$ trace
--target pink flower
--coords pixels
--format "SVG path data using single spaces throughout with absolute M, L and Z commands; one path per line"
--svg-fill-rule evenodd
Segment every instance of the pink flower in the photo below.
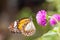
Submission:
M 46 11 L 44 10 L 40 10 L 42 11 L 38 11 L 36 15 L 36 19 L 38 24 L 42 26 L 46 26 L 46 19 L 47 21 L 46 16 Z
M 56 22 L 59 21 L 60 21 L 60 14 L 54 14 L 50 19 L 50 25 L 53 26 L 58 23 Z

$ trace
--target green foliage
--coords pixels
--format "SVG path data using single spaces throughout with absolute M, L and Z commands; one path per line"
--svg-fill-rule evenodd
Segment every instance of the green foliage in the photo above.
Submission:
M 55 26 L 54 27 L 54 28 L 41 36 L 41 38 L 36 38 L 39 40 L 60 40 L 60 23 L 59 23 Z
M 26 7 L 22 9 L 17 16 L 17 18 L 21 18 L 28 17 L 32 16 L 32 12 L 30 8 Z

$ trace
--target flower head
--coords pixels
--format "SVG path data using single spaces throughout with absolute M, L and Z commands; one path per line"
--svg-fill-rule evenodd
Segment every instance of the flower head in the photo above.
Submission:
M 36 19 L 38 24 L 42 26 L 46 26 L 46 19 L 47 21 L 46 16 L 46 11 L 44 10 L 40 10 L 42 11 L 38 11 L 36 15 Z
M 56 24 L 57 24 L 58 21 L 60 21 L 60 15 L 58 14 L 54 14 L 50 19 L 50 25 L 53 26 Z

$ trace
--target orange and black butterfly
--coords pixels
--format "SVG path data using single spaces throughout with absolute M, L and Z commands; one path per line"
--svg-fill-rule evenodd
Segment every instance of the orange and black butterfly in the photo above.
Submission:
M 10 24 L 9 29 L 12 33 L 13 32 L 17 33 L 18 32 L 19 33 L 20 31 L 23 35 L 27 36 L 31 36 L 35 33 L 36 29 L 32 20 L 32 18 L 23 18 L 18 20 L 17 20 Z

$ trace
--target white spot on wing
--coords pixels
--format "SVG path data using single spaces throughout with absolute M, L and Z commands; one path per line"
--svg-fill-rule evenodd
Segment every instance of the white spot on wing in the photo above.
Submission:
M 17 25 L 17 21 L 14 21 L 14 27 L 18 26 Z
M 14 32 L 18 32 L 17 25 L 17 21 L 14 21 Z

